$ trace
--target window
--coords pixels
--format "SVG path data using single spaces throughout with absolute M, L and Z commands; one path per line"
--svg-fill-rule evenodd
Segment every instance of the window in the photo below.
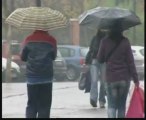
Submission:
M 71 57 L 75 55 L 75 50 L 74 49 L 66 48 L 59 48 L 59 50 L 61 53 L 62 57 Z
M 70 57 L 76 56 L 75 55 L 75 50 L 74 49 L 70 49 Z
M 88 48 L 81 48 L 80 53 L 80 54 L 82 57 L 86 57 L 86 55 L 89 50 Z
M 59 48 L 59 50 L 61 53 L 62 57 L 68 57 L 69 56 L 69 52 L 68 49 L 64 48 Z
M 141 49 L 140 52 L 144 57 L 144 49 Z
M 57 57 L 60 57 L 58 58 L 62 57 L 60 52 L 61 51 L 57 50 Z
M 12 44 L 11 47 L 11 51 L 12 55 L 16 55 L 19 54 L 20 50 L 20 48 L 19 44 Z

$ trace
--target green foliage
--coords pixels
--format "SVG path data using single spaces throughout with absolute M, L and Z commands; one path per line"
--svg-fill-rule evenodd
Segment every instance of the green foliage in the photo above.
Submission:
M 133 1 L 135 0 L 41 0 L 42 6 L 48 7 L 61 11 L 68 19 L 73 18 L 78 18 L 78 16 L 86 10 L 91 9 L 98 6 L 109 7 L 115 7 L 117 3 L 117 7 L 119 7 L 133 10 Z M 7 27 L 5 23 L 4 22 L 5 18 L 15 9 L 17 8 L 24 7 L 35 6 L 35 0 L 13 0 L 13 4 L 8 0 L 2 0 L 2 15 L 4 19 L 3 18 L 2 25 L 2 38 L 5 39 L 7 34 Z M 136 29 L 136 40 L 137 41 L 133 41 L 133 30 L 132 28 L 126 32 L 126 36 L 130 39 L 131 43 L 134 44 L 134 42 L 139 45 L 144 45 L 144 0 L 136 0 L 136 14 L 139 16 L 142 23 L 142 24 L 137 26 Z M 61 41 L 64 45 L 66 43 L 70 43 L 70 39 L 71 37 L 70 33 L 70 29 L 68 26 L 67 28 L 62 30 L 63 31 L 56 31 L 52 33 L 58 38 L 56 39 L 60 39 L 59 43 L 61 43 Z M 87 30 L 83 29 L 85 30 L 81 30 L 81 44 L 87 45 L 88 46 L 90 40 L 93 36 L 93 31 Z M 11 29 L 13 30 L 12 39 L 14 39 L 23 40 L 25 37 L 30 32 L 26 31 L 21 32 L 17 29 L 15 28 Z
M 136 0 L 136 11 L 135 11 L 137 15 L 140 19 L 142 24 L 137 26 L 136 27 L 136 32 L 137 33 L 133 33 L 133 28 L 130 28 L 127 33 L 127 31 L 126 30 L 126 35 L 130 40 L 131 44 L 140 45 L 144 45 L 144 0 Z M 99 3 L 98 6 L 107 7 L 115 7 L 117 3 L 117 7 L 123 8 L 131 10 L 135 9 L 133 7 L 133 1 L 135 0 L 95 0 Z M 85 0 L 87 5 L 85 5 L 85 10 L 91 9 L 94 8 L 95 2 L 93 6 L 93 2 L 94 0 Z M 85 39 L 83 40 L 87 42 L 83 44 L 86 44 L 84 45 L 88 44 L 88 41 L 91 40 L 87 38 L 88 35 L 88 37 L 90 36 L 89 33 L 92 34 L 88 31 L 85 35 L 82 32 L 81 35 L 81 39 Z M 133 35 L 134 37 L 134 34 L 136 35 L 136 39 L 134 41 Z
M 91 9 L 98 6 L 98 1 L 101 1 L 99 0 L 85 0 L 84 3 L 85 10 Z

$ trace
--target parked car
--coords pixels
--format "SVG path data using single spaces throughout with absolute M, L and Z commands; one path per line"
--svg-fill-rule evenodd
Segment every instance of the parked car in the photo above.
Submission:
M 134 58 L 136 67 L 140 81 L 142 79 L 144 79 L 144 47 L 142 46 L 131 46 Z
M 11 74 L 12 82 L 17 81 L 19 79 L 20 75 L 20 69 L 19 65 L 12 61 L 11 62 Z M 5 82 L 6 72 L 7 59 L 6 58 L 2 58 L 2 81 Z
M 11 45 L 10 46 L 11 50 L 12 60 L 14 62 L 18 64 L 16 65 L 19 65 L 21 73 L 21 75 L 22 79 L 23 79 L 26 67 L 26 63 L 22 61 L 21 61 L 20 57 L 19 53 L 20 55 L 20 42 L 17 40 L 11 40 Z M 2 40 L 2 57 L 7 58 L 8 56 L 8 41 L 6 40 Z
M 73 45 L 58 45 L 58 48 L 61 53 L 62 57 L 65 59 L 67 66 L 67 74 L 66 72 L 67 79 L 73 81 L 71 80 L 75 80 L 79 77 L 82 70 L 83 66 L 85 63 L 85 58 L 87 53 L 89 49 L 90 48 L 84 47 Z
M 12 40 L 11 45 L 11 51 L 13 63 L 14 62 L 18 64 L 20 68 L 21 74 L 22 79 L 23 79 L 25 74 L 26 68 L 26 63 L 22 61 L 21 62 L 20 55 L 20 42 L 17 40 Z M 55 59 L 53 66 L 54 64 L 53 68 L 54 66 L 54 75 L 57 80 L 59 79 L 63 79 L 61 80 L 65 79 L 66 75 L 66 71 L 67 69 L 65 61 L 63 57 L 62 57 L 60 52 L 58 50 L 57 52 L 57 56 L 56 61 Z M 8 57 L 8 50 L 7 52 L 8 48 L 7 50 L 8 46 L 8 42 L 6 40 L 2 40 L 2 56 L 6 58 Z
M 59 50 L 57 50 L 57 56 L 54 62 L 53 62 L 54 76 L 56 80 L 62 80 L 66 79 L 66 76 L 67 68 L 65 59 L 63 58 Z

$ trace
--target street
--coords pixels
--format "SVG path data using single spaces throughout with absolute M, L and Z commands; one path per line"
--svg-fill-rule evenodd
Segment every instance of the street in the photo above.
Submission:
M 54 82 L 53 87 L 52 110 L 51 108 L 51 118 L 107 118 L 107 103 L 105 109 L 102 109 L 98 107 L 97 108 L 93 108 L 90 104 L 89 99 L 89 93 L 84 93 L 84 91 L 79 90 L 78 87 L 78 82 Z M 26 84 L 27 83 L 3 83 L 2 86 L 2 118 L 25 118 L 25 108 L 27 103 Z M 127 104 L 126 106 L 128 106 L 133 87 L 133 81 L 131 84 L 130 91 L 128 95 Z M 140 86 L 144 88 L 144 84 L 142 80 L 140 83 Z

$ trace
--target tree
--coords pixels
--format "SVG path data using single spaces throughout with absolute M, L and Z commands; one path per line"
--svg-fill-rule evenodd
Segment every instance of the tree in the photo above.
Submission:
M 41 7 L 41 0 L 36 0 L 36 6 Z
M 5 78 L 6 82 L 10 82 L 11 80 L 11 39 L 10 41 L 11 33 L 11 26 L 9 25 L 7 26 L 6 24 L 6 31 L 8 31 L 7 34 L 8 48 L 7 64 L 6 71 L 6 75 L 5 77 L 6 79 Z M 6 0 L 2 1 L 4 2 L 4 6 L 3 11 L 4 17 L 3 15 L 4 19 L 3 17 L 4 20 L 8 17 L 9 11 L 7 11 L 6 7 L 7 9 L 7 2 L 9 1 Z M 11 9 L 10 7 L 11 11 L 13 9 L 13 5 L 14 5 L 13 1 L 10 1 L 11 3 Z
M 115 6 L 118 6 L 119 4 L 119 0 L 115 0 Z
M 86 10 L 91 9 L 98 6 L 115 7 L 116 5 L 119 7 L 130 9 L 134 10 L 133 9 L 133 2 L 134 0 L 40 0 L 41 2 L 41 6 L 44 7 L 49 7 L 53 9 L 55 9 L 62 12 L 68 19 L 72 18 L 76 18 L 82 13 Z M 8 25 L 4 23 L 5 19 L 14 9 L 24 7 L 36 6 L 36 0 L 2 0 L 2 38 L 5 39 L 7 34 L 8 29 Z M 144 20 L 144 0 L 136 0 L 137 1 L 136 8 L 137 15 L 139 16 L 142 22 L 142 25 L 136 27 L 137 32 L 136 33 L 138 39 L 137 43 L 144 43 L 144 30 L 143 26 Z M 21 33 L 15 28 L 13 27 L 11 39 L 23 40 L 28 33 L 29 33 L 28 31 L 24 31 Z M 129 38 L 133 39 L 133 32 L 131 27 L 130 33 L 128 35 Z M 64 36 L 57 35 L 62 39 L 64 39 Z M 12 4 L 13 6 L 13 10 L 11 10 L 11 2 L 13 2 Z M 59 34 L 61 34 L 60 32 Z M 86 37 L 85 38 L 86 40 Z
M 136 44 L 136 28 L 134 26 L 133 31 L 133 43 Z M 136 14 L 136 0 L 133 0 L 133 10 Z
M 115 0 L 115 5 L 117 6 L 122 3 L 123 4 L 129 4 L 130 1 L 128 0 Z

